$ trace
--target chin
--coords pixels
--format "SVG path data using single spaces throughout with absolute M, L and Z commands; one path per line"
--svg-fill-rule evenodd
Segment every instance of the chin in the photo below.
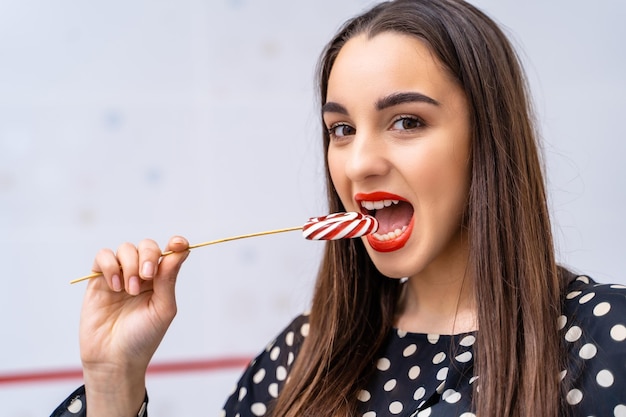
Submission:
M 416 274 L 415 267 L 405 266 L 401 265 L 401 261 L 407 256 L 403 255 L 394 256 L 390 253 L 381 254 L 368 247 L 367 250 L 370 258 L 378 271 L 385 276 L 392 279 L 402 279 Z M 381 259 L 382 256 L 386 259 Z

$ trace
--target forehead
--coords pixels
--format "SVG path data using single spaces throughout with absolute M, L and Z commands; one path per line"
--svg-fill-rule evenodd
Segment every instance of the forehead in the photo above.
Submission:
M 329 76 L 327 93 L 331 96 L 347 89 L 351 85 L 360 85 L 373 90 L 377 88 L 382 91 L 395 90 L 417 89 L 434 94 L 439 90 L 446 90 L 457 84 L 443 64 L 437 58 L 425 41 L 409 35 L 392 32 L 383 32 L 372 37 L 362 34 L 354 37 L 347 41 L 337 56 Z

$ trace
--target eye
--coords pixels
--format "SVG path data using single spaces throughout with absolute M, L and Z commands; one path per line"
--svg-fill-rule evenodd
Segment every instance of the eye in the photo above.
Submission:
M 336 123 L 331 126 L 328 130 L 330 136 L 334 138 L 342 138 L 348 136 L 354 135 L 356 131 L 353 127 L 347 124 L 343 123 Z
M 395 119 L 391 127 L 391 130 L 414 130 L 425 126 L 425 124 L 420 118 L 413 116 L 400 116 Z

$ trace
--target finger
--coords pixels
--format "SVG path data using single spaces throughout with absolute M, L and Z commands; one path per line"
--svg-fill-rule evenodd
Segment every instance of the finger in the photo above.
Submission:
M 92 268 L 93 272 L 101 272 L 110 288 L 114 291 L 118 292 L 123 289 L 120 264 L 115 254 L 112 250 L 107 248 L 108 249 L 101 249 L 96 255 Z
M 137 249 L 138 251 L 140 268 L 139 272 L 142 279 L 147 280 L 153 279 L 156 275 L 160 257 L 162 252 L 157 243 L 153 240 L 149 239 L 145 239 L 140 242 Z
M 122 272 L 121 276 L 123 285 L 127 293 L 134 295 L 139 294 L 141 284 L 139 276 L 139 258 L 137 249 L 132 243 L 124 243 L 118 248 L 116 256 L 121 266 Z
M 187 251 L 189 247 L 189 243 L 187 239 L 181 236 L 173 236 L 169 241 L 166 247 L 166 251 L 179 252 L 183 252 Z
M 162 257 L 159 265 L 159 269 L 153 285 L 154 296 L 159 299 L 163 306 L 175 312 L 176 307 L 175 302 L 175 286 L 178 274 L 183 263 L 187 258 L 190 252 L 188 248 L 190 243 L 183 237 L 179 236 L 175 236 L 171 238 L 166 247 L 166 251 L 173 251 L 170 255 Z

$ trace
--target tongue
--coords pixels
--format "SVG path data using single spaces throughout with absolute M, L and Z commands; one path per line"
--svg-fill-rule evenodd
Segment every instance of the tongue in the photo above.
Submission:
M 402 201 L 397 204 L 377 210 L 375 216 L 379 224 L 378 233 L 383 234 L 400 229 L 409 224 L 413 213 L 413 207 L 408 203 Z

